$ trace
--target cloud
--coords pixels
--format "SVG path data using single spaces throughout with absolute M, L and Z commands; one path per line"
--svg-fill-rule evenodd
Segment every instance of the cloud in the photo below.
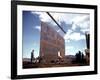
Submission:
M 49 12 L 57 22 L 58 22 L 61 26 L 63 21 L 65 24 L 61 27 L 65 26 L 64 27 L 68 24 L 70 24 L 72 25 L 68 27 L 68 26 L 66 27 L 71 28 L 69 29 L 71 30 L 69 31 L 65 30 L 66 31 L 67 31 L 67 34 L 65 34 L 65 37 L 64 35 L 65 39 L 67 38 L 75 40 L 83 39 L 83 35 L 79 34 L 80 33 L 76 34 L 76 32 L 74 35 L 74 32 L 77 28 L 80 29 L 80 30 L 82 33 L 89 32 L 90 25 L 90 21 L 89 16 L 88 14 L 80 14 L 76 13 L 78 14 L 68 13 L 63 13 Z M 57 25 L 46 12 L 32 12 L 30 13 L 39 15 L 39 17 L 41 21 L 46 22 L 50 25 L 52 25 L 56 31 L 62 34 L 60 29 L 56 27 L 58 26 Z M 71 37 L 70 38 L 70 34 L 71 36 L 76 35 L 78 36 L 78 39 L 75 38 L 75 39 Z M 72 31 L 73 31 L 73 34 L 72 34 L 69 32 Z
M 67 45 L 65 49 L 65 54 L 68 55 L 74 55 L 72 51 L 73 49 L 74 51 L 74 47 L 73 46 L 69 46 Z
M 77 40 L 75 41 L 85 39 L 85 35 L 81 35 L 80 33 L 73 33 L 68 37 L 72 40 Z
M 82 33 L 89 32 L 90 24 L 90 22 L 89 15 L 84 15 L 86 16 L 79 16 L 73 19 L 72 22 L 73 20 L 72 29 L 75 30 L 78 28 L 80 29 L 80 31 L 84 32 Z
M 41 31 L 41 27 L 39 26 L 35 26 L 34 28 L 40 31 Z
M 71 46 L 67 46 L 66 49 L 73 49 L 75 47 Z
M 81 29 L 81 32 L 86 33 L 90 33 L 90 29 L 88 28 L 86 29 Z
M 84 15 L 82 16 L 82 15 L 81 16 L 80 15 L 73 18 L 72 20 L 73 22 L 72 22 L 72 28 L 67 31 L 67 33 L 65 35 L 64 38 L 66 40 L 66 42 L 70 42 L 70 40 L 78 41 L 79 40 L 85 39 L 85 35 L 83 35 L 82 33 L 89 32 L 90 29 L 89 15 Z M 77 28 L 80 29 L 80 32 L 75 32 Z M 81 34 L 80 32 L 82 32 Z
M 34 11 L 30 12 L 34 15 L 35 14 L 39 15 L 40 22 L 41 21 L 48 23 L 48 25 L 52 25 L 51 28 L 52 26 L 56 28 L 57 25 L 46 12 L 32 12 Z M 54 16 L 53 15 L 53 17 L 54 17 Z
M 73 18 L 72 14 L 64 13 L 50 12 L 48 13 L 51 14 L 52 17 L 61 25 L 62 22 L 66 22 L 64 23 L 68 24 L 71 23 L 69 24 L 73 23 L 71 21 L 72 16 Z M 58 26 L 57 25 L 46 12 L 33 12 L 33 11 L 30 13 L 34 15 L 35 14 L 39 15 L 40 20 L 44 22 L 48 22 L 50 24 L 54 26 Z
M 67 24 L 71 24 L 72 23 L 71 19 L 73 18 L 73 15 L 68 13 L 58 13 L 54 12 L 56 13 L 52 12 L 54 13 L 50 13 L 59 24 L 61 24 L 61 22 L 65 22 Z
M 89 15 L 80 15 L 75 17 L 71 20 L 75 23 L 81 23 L 85 21 L 89 20 Z
M 73 31 L 72 30 L 68 30 L 66 34 L 64 36 L 65 42 L 70 42 L 69 38 L 70 39 L 69 37 L 70 35 Z
M 69 35 L 73 32 L 70 28 L 64 36 L 64 39 L 68 39 Z
M 67 42 L 67 40 L 72 40 L 76 41 L 80 40 L 85 39 L 85 35 L 83 35 L 77 32 L 75 32 L 73 33 L 70 29 L 64 37 L 64 38 Z
M 75 31 L 77 28 L 80 29 L 81 32 L 86 33 L 84 32 L 89 32 L 90 24 L 90 18 L 89 14 L 80 14 L 76 13 L 78 14 L 68 13 L 58 13 L 54 12 L 56 13 L 50 13 L 59 24 L 61 25 L 62 22 L 66 23 L 62 26 L 62 27 L 68 25 L 66 24 L 71 24 L 71 26 L 69 26 L 70 28 Z M 68 27 L 68 26 L 67 26 L 67 27 Z
M 79 23 L 76 24 L 75 22 L 76 28 L 84 29 L 88 29 L 90 26 L 90 22 L 88 21 L 84 21 L 80 23 Z
M 46 12 L 32 12 L 34 11 L 30 12 L 34 15 L 35 14 L 39 15 L 40 20 L 44 22 L 50 22 L 51 20 L 52 19 L 48 16 Z

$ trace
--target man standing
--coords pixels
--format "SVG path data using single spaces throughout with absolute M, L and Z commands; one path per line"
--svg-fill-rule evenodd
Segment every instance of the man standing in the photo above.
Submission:
M 31 63 L 32 63 L 34 56 L 34 50 L 32 50 L 31 55 Z

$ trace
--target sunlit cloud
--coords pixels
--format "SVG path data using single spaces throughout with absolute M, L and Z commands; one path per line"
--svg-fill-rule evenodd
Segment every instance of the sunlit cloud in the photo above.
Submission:
M 46 12 L 32 12 L 34 11 L 30 12 L 34 15 L 35 14 L 39 15 L 40 20 L 46 22 L 48 22 L 50 19 L 48 15 L 47 16 Z
M 62 26 L 66 26 L 67 24 L 71 24 L 71 26 L 72 24 L 71 29 L 75 31 L 75 30 L 79 28 L 81 32 L 86 33 L 84 32 L 89 32 L 90 24 L 89 19 L 90 21 L 89 16 L 88 14 L 80 14 L 76 13 L 78 14 L 67 13 L 63 13 L 49 12 L 56 21 L 61 25 L 62 22 L 64 22 L 66 23 Z M 34 15 L 35 14 L 39 15 L 40 21 L 46 22 L 51 25 L 54 26 L 58 26 L 56 24 L 46 12 L 30 12 Z M 57 30 L 57 32 L 60 32 L 60 30 Z
M 77 24 L 78 23 L 83 23 L 85 21 L 89 20 L 89 15 L 85 15 L 87 14 L 83 15 L 80 15 L 73 18 L 72 21 Z
M 65 35 L 64 38 L 66 40 L 72 40 L 76 41 L 80 40 L 85 39 L 85 35 L 79 34 L 81 33 L 73 32 L 75 33 L 70 33 Z
M 79 16 L 73 19 L 72 22 L 73 20 L 72 29 L 75 30 L 78 28 L 84 33 L 87 32 L 89 32 L 90 24 L 90 22 L 89 15 L 84 15 L 86 16 Z
M 41 31 L 41 27 L 39 26 L 34 26 L 36 27 L 32 27 L 34 28 L 40 31 Z

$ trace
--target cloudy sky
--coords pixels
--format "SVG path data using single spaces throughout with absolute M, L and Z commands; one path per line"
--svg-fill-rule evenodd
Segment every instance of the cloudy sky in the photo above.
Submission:
M 75 55 L 79 50 L 84 52 L 85 47 L 86 49 L 85 37 L 85 33 L 87 32 L 89 33 L 90 24 L 90 20 L 89 16 L 91 15 L 83 13 L 79 14 L 80 13 L 67 13 L 49 12 L 53 17 L 65 31 L 67 33 L 62 33 L 64 32 L 60 29 L 58 27 L 56 24 L 50 17 L 46 12 L 41 12 L 27 11 L 23 11 L 23 57 L 25 58 L 27 58 L 25 57 L 30 58 L 30 54 L 33 48 L 35 50 L 34 55 L 35 57 L 39 56 L 40 42 L 40 33 L 41 29 L 40 24 L 41 26 L 40 22 L 42 21 L 47 23 L 53 27 L 65 40 L 65 54 L 68 55 Z

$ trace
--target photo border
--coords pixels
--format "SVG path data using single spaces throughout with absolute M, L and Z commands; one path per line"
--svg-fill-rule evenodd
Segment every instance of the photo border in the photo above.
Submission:
M 11 1 L 11 77 L 12 79 L 16 79 L 31 78 L 37 78 L 48 77 L 52 77 L 65 76 L 69 76 L 82 75 L 97 74 L 97 6 L 95 5 L 88 5 L 72 4 L 56 3 L 39 2 L 28 1 Z M 55 7 L 61 7 L 70 8 L 74 8 L 89 9 L 93 9 L 94 11 L 94 36 L 95 34 L 94 39 L 94 48 L 95 46 L 94 51 L 95 54 L 94 55 L 94 71 L 89 71 L 73 72 L 67 72 L 57 73 L 41 74 L 36 74 L 32 75 L 34 74 L 29 75 L 31 74 L 23 75 L 18 75 L 17 72 L 17 51 L 18 53 L 17 48 L 17 5 L 29 5 L 33 6 L 31 5 L 40 6 Z

